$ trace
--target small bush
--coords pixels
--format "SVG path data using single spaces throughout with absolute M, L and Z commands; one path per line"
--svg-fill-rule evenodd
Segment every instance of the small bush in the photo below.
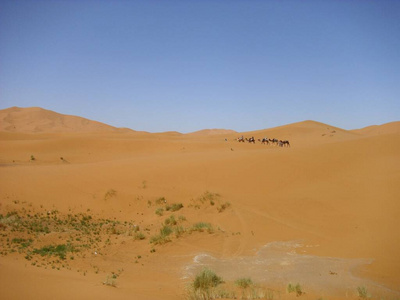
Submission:
M 171 215 L 170 217 L 166 219 L 164 223 L 167 225 L 171 225 L 172 226 L 177 225 L 177 222 L 174 215 Z
M 166 203 L 167 202 L 165 198 L 166 197 L 161 197 L 157 199 L 156 198 L 155 202 L 157 205 L 161 205 Z
M 164 225 L 160 230 L 160 234 L 166 236 L 170 235 L 173 231 L 173 230 L 170 226 L 166 225 Z
M 193 225 L 190 231 L 197 231 L 202 232 L 207 231 L 208 233 L 212 233 L 215 231 L 210 223 L 198 222 Z
M 359 287 L 357 289 L 359 297 L 364 299 L 369 298 L 371 297 L 368 292 L 366 288 L 363 286 Z
M 141 232 L 137 232 L 136 234 L 135 232 L 134 239 L 137 240 L 141 240 L 145 239 L 145 235 Z
M 296 292 L 296 296 L 301 296 L 303 293 L 302 289 L 300 285 L 301 284 L 292 285 L 294 284 L 289 283 L 289 284 L 287 288 L 288 293 Z
M 235 281 L 235 284 L 241 288 L 245 289 L 253 285 L 253 283 L 251 279 L 249 278 L 240 278 Z
M 164 209 L 162 208 L 157 208 L 155 212 L 157 215 L 162 216 L 164 212 Z
M 206 191 L 203 195 L 198 198 L 200 201 L 201 202 L 203 203 L 208 201 L 211 205 L 213 205 L 215 204 L 215 200 L 219 198 L 221 196 L 217 193 L 212 193 L 208 191 Z
M 111 276 L 107 275 L 109 276 L 107 276 L 105 282 L 104 280 L 103 284 L 109 286 L 116 287 L 116 277 L 114 274 Z
M 169 236 L 173 231 L 173 230 L 170 226 L 164 225 L 160 230 L 160 234 L 156 235 L 151 237 L 150 242 L 156 245 L 159 244 L 164 244 L 171 241 L 171 240 L 169 237 Z
M 172 212 L 180 210 L 182 207 L 183 209 L 183 204 L 181 203 L 174 203 L 170 205 L 168 205 L 166 206 L 166 210 L 168 211 L 172 211 Z
M 216 286 L 224 282 L 222 278 L 216 275 L 212 270 L 205 268 L 195 277 L 193 284 L 193 288 L 196 290 L 207 290 Z
M 226 209 L 230 207 L 230 203 L 228 202 L 226 202 L 217 207 L 218 212 L 222 213 L 220 212 L 222 212 Z
M 175 236 L 178 237 L 182 236 L 186 231 L 183 227 L 184 226 L 176 226 L 174 229 Z

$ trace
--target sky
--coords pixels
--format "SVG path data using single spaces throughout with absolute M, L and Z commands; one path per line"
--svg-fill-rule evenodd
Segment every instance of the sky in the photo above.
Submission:
M 314 120 L 346 129 L 354 129 L 400 120 L 400 1 L 372 0 L 335 1 L 325 0 L 242 0 L 121 1 L 83 0 L 0 0 L 0 109 L 11 107 L 40 107 L 64 114 L 80 116 L 115 126 L 152 132 L 177 131 L 184 133 L 210 128 L 232 129 L 241 132 L 269 128 L 306 120 Z

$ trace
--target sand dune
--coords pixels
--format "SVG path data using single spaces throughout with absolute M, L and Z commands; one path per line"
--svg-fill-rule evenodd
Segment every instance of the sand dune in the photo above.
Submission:
M 300 299 L 358 299 L 357 287 L 364 286 L 373 297 L 390 299 L 400 297 L 400 237 L 398 228 L 400 167 L 398 122 L 365 129 L 349 131 L 315 121 L 306 121 L 258 131 L 239 133 L 221 130 L 187 134 L 171 132 L 153 134 L 133 131 L 120 131 L 106 125 L 73 126 L 61 116 L 52 122 L 48 116 L 42 123 L 43 111 L 34 109 L 23 117 L 7 118 L 2 116 L 18 113 L 0 111 L 0 116 L 8 122 L 0 132 L 0 299 L 45 298 L 185 299 L 187 287 L 198 271 L 207 266 L 224 278 L 227 286 L 240 277 L 250 277 L 262 287 L 268 288 L 274 299 L 295 299 L 286 289 L 288 283 L 299 283 L 305 293 Z M 292 147 L 243 143 L 234 140 L 243 133 L 244 137 L 289 139 Z M 175 231 L 165 244 L 157 244 L 152 240 L 167 222 Z M 50 251 L 41 256 L 40 251 L 51 245 L 69 245 L 65 259 Z M 209 223 L 213 230 L 192 230 L 198 222 Z M 183 204 L 173 213 L 173 204 Z M 60 132 L 63 127 L 74 128 L 70 131 Z M 89 133 L 89 128 L 97 128 L 95 133 Z
M 190 133 L 187 134 L 190 135 L 207 136 L 212 135 L 230 135 L 238 132 L 235 132 L 237 131 L 226 129 L 203 129 L 205 130 L 201 130 Z
M 129 129 L 119 129 L 96 121 L 92 121 L 84 118 L 73 116 L 60 114 L 55 112 L 37 107 L 26 108 L 12 107 L 0 111 L 0 131 L 31 133 L 38 133 L 43 132 L 47 133 L 52 132 L 106 132 L 125 131 Z
M 352 132 L 365 135 L 376 135 L 395 134 L 399 134 L 400 132 L 400 122 L 396 121 L 398 122 L 392 122 L 381 125 L 374 125 L 363 128 L 362 129 L 352 130 Z

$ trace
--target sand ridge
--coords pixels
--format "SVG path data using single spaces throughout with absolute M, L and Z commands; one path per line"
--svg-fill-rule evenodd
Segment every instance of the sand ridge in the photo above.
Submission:
M 294 249 L 300 260 L 315 257 L 317 262 L 326 258 L 367 262 L 354 268 L 327 270 L 317 263 L 314 272 L 321 272 L 326 281 L 317 287 L 294 272 L 293 277 L 269 280 L 255 272 L 246 275 L 277 292 L 276 297 L 293 298 L 285 291 L 289 280 L 301 283 L 306 293 L 302 298 L 357 299 L 356 286 L 349 289 L 334 288 L 322 295 L 321 288 L 325 284 L 335 287 L 346 285 L 346 276 L 352 276 L 357 285 L 365 285 L 375 297 L 398 297 L 400 280 L 400 243 L 397 226 L 400 167 L 398 150 L 400 145 L 399 121 L 379 126 L 379 130 L 371 129 L 347 131 L 330 125 L 312 121 L 306 121 L 273 128 L 241 133 L 217 130 L 219 134 L 182 134 L 174 132 L 154 133 L 115 130 L 95 124 L 95 133 L 78 126 L 73 130 L 60 131 L 71 121 L 41 122 L 41 109 L 26 112 L 13 108 L 12 114 L 21 113 L 28 115 L 1 126 L 0 137 L 0 212 L 1 216 L 0 297 L 7 299 L 18 299 L 35 295 L 39 298 L 53 298 L 63 288 L 63 297 L 81 299 L 90 297 L 126 299 L 135 296 L 141 299 L 185 299 L 185 290 L 192 279 L 186 270 L 196 266 L 195 257 L 205 253 L 216 260 L 209 266 L 220 270 L 227 280 L 242 275 L 223 267 L 227 262 L 249 262 L 249 266 L 266 245 L 296 241 L 303 246 Z M 63 259 L 31 253 L 31 260 L 24 258 L 29 253 L 44 246 L 70 243 L 80 250 Z M 171 241 L 160 245 L 149 242 L 172 216 L 178 221 L 175 227 L 183 230 L 179 236 L 171 235 Z M 41 231 L 34 233 L 11 231 L 20 219 L 30 226 L 28 214 L 48 225 L 50 232 Z M 236 140 L 241 134 L 246 137 L 288 139 L 292 147 L 243 143 Z M 57 227 L 57 220 L 68 220 L 70 214 L 91 227 L 88 234 L 73 227 Z M 197 222 L 211 223 L 213 231 L 190 231 Z M 102 284 L 115 274 L 116 288 Z M 173 212 L 166 206 L 180 203 L 183 207 Z M 288 259 L 286 250 L 274 253 L 283 260 Z M 53 288 L 38 284 L 37 277 L 50 284 Z M 135 225 L 145 237 L 136 239 Z M 24 248 L 21 241 L 31 239 L 32 243 Z M 284 273 L 290 265 L 281 264 Z

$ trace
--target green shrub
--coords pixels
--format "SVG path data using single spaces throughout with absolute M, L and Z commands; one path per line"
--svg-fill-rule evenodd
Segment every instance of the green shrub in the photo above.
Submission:
M 164 225 L 160 230 L 160 234 L 166 236 L 170 235 L 173 231 L 173 230 L 170 226 L 166 225 Z
M 208 233 L 212 233 L 215 231 L 210 223 L 201 222 L 197 222 L 199 223 L 196 223 L 192 226 L 190 231 L 197 231 L 202 232 L 207 231 Z
M 196 290 L 207 290 L 211 288 L 215 287 L 220 284 L 223 283 L 223 279 L 215 274 L 211 269 L 205 268 L 197 275 L 196 276 L 193 283 L 193 288 Z
M 75 250 L 72 244 L 61 244 L 60 245 L 54 246 L 52 245 L 43 247 L 39 249 L 34 249 L 33 252 L 35 254 L 39 254 L 42 256 L 46 256 L 46 255 L 50 256 L 52 255 L 57 256 L 64 260 L 66 258 L 66 254 L 69 252 L 74 252 Z
M 173 231 L 173 230 L 170 226 L 164 225 L 160 230 L 160 234 L 156 235 L 151 237 L 150 242 L 157 245 L 158 244 L 164 244 L 171 241 L 171 240 L 169 237 L 169 236 Z
M 182 236 L 186 231 L 183 227 L 184 226 L 176 226 L 174 229 L 175 236 L 178 237 Z

